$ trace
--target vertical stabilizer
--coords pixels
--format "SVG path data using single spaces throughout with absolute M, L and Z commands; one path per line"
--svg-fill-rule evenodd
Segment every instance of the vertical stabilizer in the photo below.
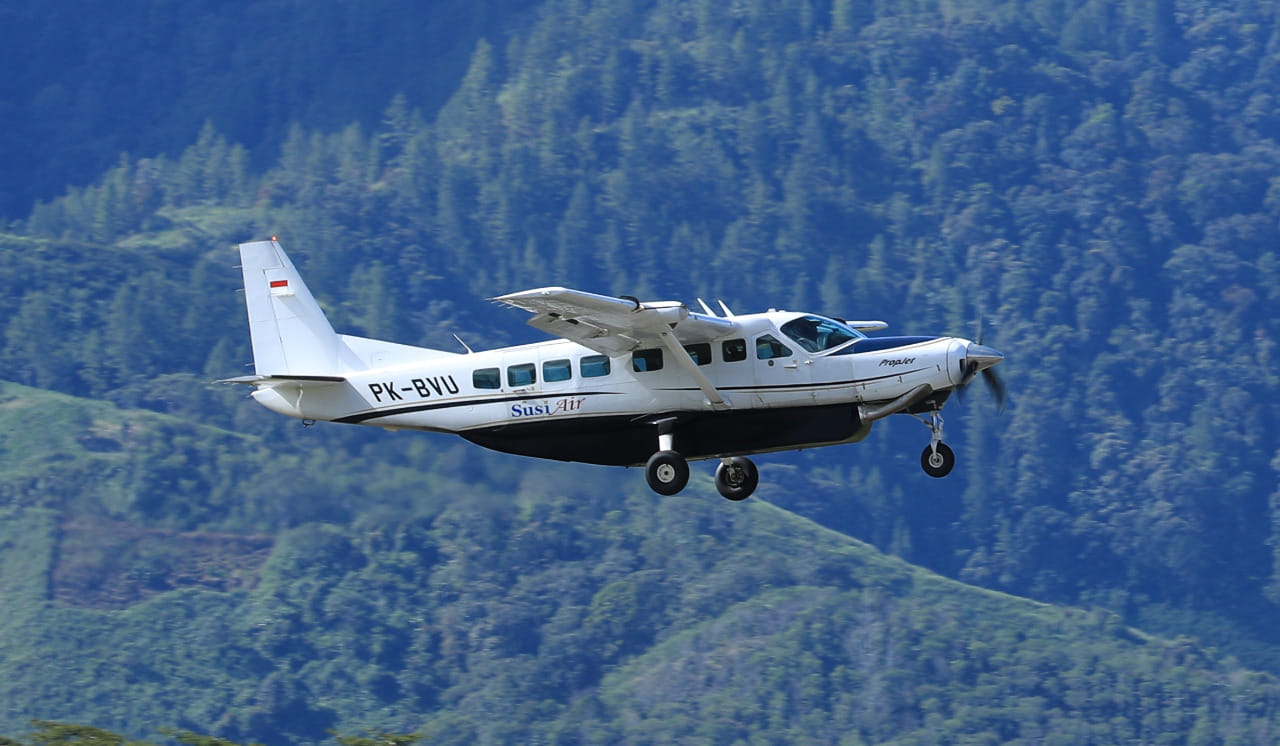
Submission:
M 279 243 L 273 240 L 239 244 L 256 374 L 265 376 L 276 375 L 337 376 L 343 373 L 343 344 Z

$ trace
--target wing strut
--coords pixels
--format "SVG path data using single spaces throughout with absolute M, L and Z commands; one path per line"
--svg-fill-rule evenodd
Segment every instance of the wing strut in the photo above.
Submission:
M 690 374 L 706 396 L 713 410 L 722 411 L 730 408 L 730 403 L 714 386 L 702 372 L 696 362 L 670 331 L 660 333 L 660 341 L 684 370 Z

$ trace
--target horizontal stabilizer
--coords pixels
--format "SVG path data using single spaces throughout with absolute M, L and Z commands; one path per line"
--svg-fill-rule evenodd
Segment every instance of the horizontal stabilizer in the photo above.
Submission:
M 264 386 L 268 387 L 283 384 L 298 384 L 329 385 L 346 382 L 346 378 L 338 376 L 310 375 L 247 375 L 225 379 L 220 379 L 217 383 L 226 383 Z

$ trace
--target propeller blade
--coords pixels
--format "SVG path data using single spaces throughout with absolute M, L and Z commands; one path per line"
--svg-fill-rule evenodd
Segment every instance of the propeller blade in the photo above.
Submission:
M 1005 408 L 1006 398 L 1006 389 L 1003 382 L 993 369 L 987 368 L 982 371 L 985 382 L 996 401 L 999 411 L 1003 412 Z

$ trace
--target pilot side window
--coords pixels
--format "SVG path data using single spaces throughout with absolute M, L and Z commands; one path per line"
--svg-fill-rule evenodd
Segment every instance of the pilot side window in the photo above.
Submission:
M 663 365 L 663 359 L 662 350 L 657 348 L 636 350 L 632 356 L 632 366 L 634 371 L 639 372 L 650 372 L 662 369 Z
M 735 362 L 745 360 L 747 356 L 747 347 L 745 339 L 732 339 L 722 342 L 722 354 L 725 362 Z
M 508 366 L 507 373 L 508 384 L 513 387 L 520 387 L 533 385 L 536 381 L 536 367 L 533 363 Z
M 543 380 L 549 383 L 570 380 L 572 376 L 572 372 L 570 360 L 566 359 L 562 359 L 543 362 L 542 368 L 543 376 Z
M 608 376 L 611 371 L 611 363 L 610 358 L 604 355 L 595 355 L 582 358 L 580 362 L 580 373 L 583 378 L 598 377 Z
M 473 371 L 473 386 L 477 389 L 499 389 L 501 385 L 500 369 L 496 368 L 486 368 Z
M 707 343 L 686 345 L 684 348 L 698 366 L 706 365 L 711 363 L 711 345 Z
M 790 357 L 793 354 L 791 350 L 771 335 L 766 334 L 756 339 L 756 346 L 757 358 L 763 360 L 786 357 Z

